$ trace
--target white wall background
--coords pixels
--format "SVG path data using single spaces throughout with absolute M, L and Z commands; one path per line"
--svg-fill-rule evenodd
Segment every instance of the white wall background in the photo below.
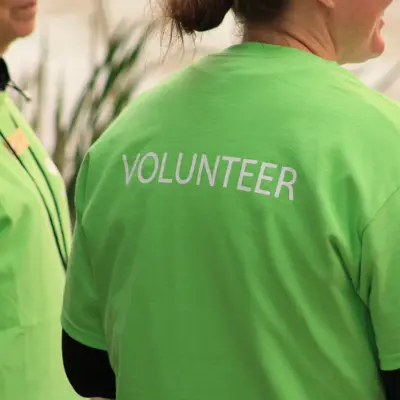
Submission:
M 68 103 L 72 103 L 80 88 L 87 78 L 91 65 L 96 57 L 92 53 L 93 30 L 97 30 L 102 22 L 108 24 L 110 30 L 121 20 L 139 21 L 145 18 L 153 18 L 155 11 L 148 5 L 150 0 L 39 0 L 38 29 L 32 36 L 17 43 L 7 53 L 6 58 L 9 63 L 14 79 L 18 82 L 19 77 L 30 68 L 35 68 L 39 59 L 42 40 L 47 39 L 49 50 L 49 59 L 48 78 L 51 83 L 55 83 L 61 80 L 64 84 Z M 385 32 L 387 39 L 387 50 L 385 55 L 379 59 L 370 62 L 363 66 L 362 79 L 369 84 L 373 84 L 393 66 L 396 62 L 400 62 L 400 2 L 395 2 L 388 11 Z M 200 41 L 201 46 L 212 52 L 228 46 L 238 39 L 235 35 L 235 29 L 232 17 L 228 17 L 223 25 L 212 33 L 203 36 Z M 172 72 L 193 59 L 193 53 L 190 48 L 185 57 L 177 56 L 170 56 L 157 70 L 152 72 L 143 84 L 142 91 L 151 86 Z M 145 55 L 145 62 L 161 61 L 165 50 L 160 50 L 160 39 L 155 37 Z M 389 89 L 387 94 L 400 99 L 400 78 L 398 83 Z M 50 123 L 44 123 L 43 130 L 44 141 L 51 133 Z M 99 21 L 98 7 L 104 7 L 107 21 Z M 54 101 L 54 86 L 50 85 L 47 97 L 50 103 Z

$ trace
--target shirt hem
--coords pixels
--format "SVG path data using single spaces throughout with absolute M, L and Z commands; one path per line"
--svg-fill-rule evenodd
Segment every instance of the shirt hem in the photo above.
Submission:
M 64 312 L 61 319 L 61 323 L 64 330 L 71 338 L 88 347 L 99 350 L 107 351 L 107 348 L 103 342 L 95 337 L 94 335 L 86 332 L 79 328 L 77 328 L 75 324 L 71 322 L 71 321 Z

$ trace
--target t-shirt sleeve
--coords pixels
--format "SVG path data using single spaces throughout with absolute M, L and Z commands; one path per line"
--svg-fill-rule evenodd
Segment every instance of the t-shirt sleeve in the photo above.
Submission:
M 378 212 L 372 221 L 364 231 L 362 241 L 362 257 L 361 266 L 362 274 L 368 294 L 367 298 L 379 356 L 381 370 L 394 370 L 400 368 L 400 188 L 391 196 Z
M 76 206 L 76 222 L 73 239 L 69 265 L 68 266 L 62 316 L 62 324 L 63 328 L 68 335 L 75 340 L 89 347 L 101 350 L 106 350 L 100 306 L 92 267 L 85 233 L 83 223 L 85 212 L 85 206 L 88 188 L 87 187 L 89 163 L 89 155 L 87 155 L 84 160 L 77 179 L 75 200 Z

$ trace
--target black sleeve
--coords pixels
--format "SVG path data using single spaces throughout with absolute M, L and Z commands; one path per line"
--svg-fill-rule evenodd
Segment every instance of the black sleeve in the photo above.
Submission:
M 116 399 L 116 388 L 115 375 L 110 364 L 107 352 L 85 346 L 71 338 L 64 330 L 62 336 L 62 348 L 64 367 L 67 376 L 74 390 L 81 396 L 85 398 L 99 397 L 107 399 Z
M 381 371 L 381 374 L 382 380 L 386 395 L 386 400 L 399 400 L 400 398 L 400 370 L 395 370 L 393 371 Z

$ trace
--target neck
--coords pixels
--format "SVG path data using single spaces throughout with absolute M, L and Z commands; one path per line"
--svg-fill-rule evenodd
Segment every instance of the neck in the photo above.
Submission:
M 314 54 L 326 60 L 341 63 L 340 57 L 337 53 L 334 42 L 330 34 L 325 20 L 322 14 L 314 18 L 314 20 L 310 22 L 310 13 L 303 15 L 294 13 L 286 16 L 284 20 L 274 26 L 266 27 L 246 27 L 244 34 L 243 41 L 248 42 L 254 41 L 281 46 L 291 47 Z

